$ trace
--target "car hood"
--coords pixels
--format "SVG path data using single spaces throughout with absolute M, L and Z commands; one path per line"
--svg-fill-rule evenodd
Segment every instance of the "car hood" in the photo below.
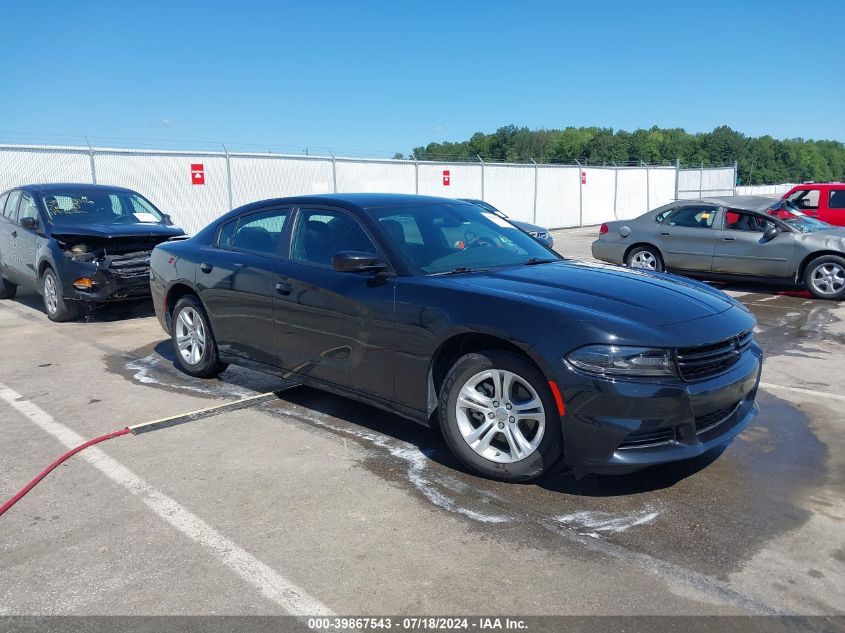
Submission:
M 533 224 L 521 221 L 515 220 L 509 218 L 508 221 L 524 231 L 529 232 L 537 232 L 548 233 L 547 229 Z
M 737 304 L 725 294 L 702 283 L 676 276 L 566 260 L 561 262 L 478 272 L 447 278 L 454 282 L 515 299 L 555 303 L 568 312 L 580 313 L 585 319 L 611 316 L 650 326 L 668 325 L 715 315 L 733 308 Z
M 147 224 L 115 225 L 99 224 L 76 225 L 70 224 L 54 224 L 51 228 L 51 235 L 66 235 L 107 238 L 116 237 L 146 237 L 153 236 L 170 237 L 184 235 L 184 231 L 177 227 L 151 223 Z

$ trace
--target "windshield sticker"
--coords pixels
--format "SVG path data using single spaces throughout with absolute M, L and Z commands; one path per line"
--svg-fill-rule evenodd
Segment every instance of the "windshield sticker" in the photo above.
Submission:
M 132 215 L 140 222 L 145 223 L 157 223 L 158 219 L 152 213 L 144 212 L 136 212 Z
M 500 217 L 495 214 L 487 212 L 480 213 L 486 218 L 494 223 L 498 226 L 504 228 L 514 228 L 512 224 Z

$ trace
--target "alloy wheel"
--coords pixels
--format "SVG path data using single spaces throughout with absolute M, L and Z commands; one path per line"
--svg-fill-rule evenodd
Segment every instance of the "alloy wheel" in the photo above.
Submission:
M 526 458 L 535 452 L 542 440 L 545 428 L 545 412 L 541 398 L 529 382 L 517 374 L 506 370 L 493 369 L 480 372 L 468 379 L 461 388 L 455 405 L 458 428 L 464 440 L 478 455 L 496 463 L 512 463 Z
M 53 275 L 48 273 L 44 278 L 43 289 L 46 308 L 50 314 L 55 314 L 58 308 L 58 290 Z
M 819 293 L 825 295 L 833 295 L 842 290 L 845 285 L 845 269 L 839 264 L 830 262 L 826 262 L 819 265 L 813 270 L 810 278 L 814 289 Z
M 656 270 L 657 266 L 657 260 L 653 253 L 646 251 L 640 251 L 634 255 L 629 265 L 631 268 L 652 270 Z
M 206 344 L 206 335 L 203 321 L 197 311 L 190 307 L 186 307 L 180 311 L 176 320 L 176 340 L 179 351 L 184 361 L 190 365 L 196 365 L 201 361 Z

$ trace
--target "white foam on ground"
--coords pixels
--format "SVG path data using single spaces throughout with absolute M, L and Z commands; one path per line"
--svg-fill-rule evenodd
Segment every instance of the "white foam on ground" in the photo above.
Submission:
M 653 522 L 661 513 L 650 506 L 647 506 L 644 510 L 623 515 L 599 511 L 581 511 L 556 517 L 554 520 L 566 527 L 581 530 L 585 530 L 584 535 L 597 538 L 603 533 L 617 533 L 626 531 L 631 528 Z

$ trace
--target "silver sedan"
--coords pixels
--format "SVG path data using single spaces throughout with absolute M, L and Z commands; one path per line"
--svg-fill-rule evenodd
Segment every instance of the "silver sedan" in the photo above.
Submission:
M 780 199 L 748 196 L 734 196 L 672 202 L 632 220 L 606 222 L 601 227 L 599 237 L 592 245 L 592 255 L 602 261 L 658 272 L 669 271 L 701 278 L 728 280 L 761 281 L 804 286 L 817 298 L 839 300 L 845 299 L 845 228 L 832 226 L 804 214 Z

